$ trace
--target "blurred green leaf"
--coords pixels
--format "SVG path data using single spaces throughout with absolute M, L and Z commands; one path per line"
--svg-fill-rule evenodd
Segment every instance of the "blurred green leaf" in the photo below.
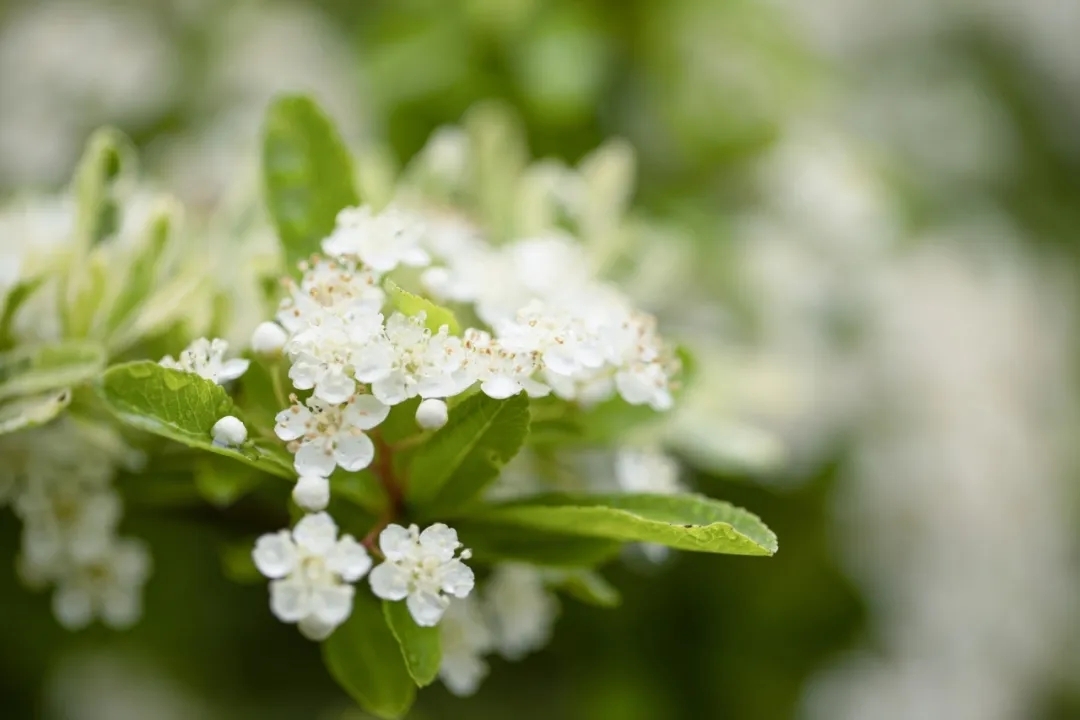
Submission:
M 134 427 L 181 443 L 185 445 L 237 460 L 280 477 L 294 480 L 296 476 L 289 454 L 279 445 L 250 439 L 239 448 L 218 447 L 212 443 L 211 431 L 216 421 L 227 415 L 239 416 L 239 411 L 223 388 L 195 374 L 163 367 L 151 361 L 138 361 L 110 367 L 97 382 L 97 393 L 120 420 Z
M 418 449 L 412 461 L 407 492 L 409 501 L 416 505 L 447 511 L 470 501 L 498 476 L 499 471 L 518 452 L 528 432 L 529 420 L 528 398 L 521 394 L 502 400 L 496 400 L 482 394 L 476 394 L 450 410 L 449 422 Z
M 0 317 L 0 349 L 10 348 L 14 343 L 12 336 L 12 328 L 16 314 L 22 306 L 44 282 L 43 276 L 24 280 L 16 284 L 7 292 Z
M 134 162 L 135 152 L 130 140 L 118 130 L 111 128 L 102 128 L 91 136 L 76 170 L 73 182 L 73 189 L 76 200 L 76 235 L 88 247 L 96 244 L 116 230 L 119 219 L 119 212 L 113 187 Z
M 53 344 L 24 346 L 0 354 L 0 400 L 76 385 L 91 379 L 99 373 L 106 363 L 105 349 L 96 344 L 78 341 Z
M 0 435 L 42 425 L 57 417 L 71 402 L 72 392 L 65 388 L 27 397 L 21 397 L 0 404 Z
M 212 505 L 221 508 L 231 505 L 257 485 L 260 479 L 260 473 L 251 466 L 207 456 L 200 459 L 196 466 L 194 477 L 196 487 L 202 497 Z
M 383 601 L 383 610 L 387 624 L 398 643 L 404 660 L 409 673 L 419 687 L 427 686 L 437 677 L 441 661 L 441 649 L 440 632 L 438 627 L 421 627 L 416 624 L 405 602 L 397 602 Z
M 392 720 L 403 717 L 408 711 L 414 699 L 416 687 L 403 658 L 397 641 L 387 623 L 380 602 L 369 593 L 361 591 L 356 593 L 351 617 L 322 644 L 323 657 L 331 675 L 365 710 L 381 718 Z
M 266 577 L 261 574 L 255 565 L 252 552 L 257 538 L 253 538 L 230 542 L 223 544 L 221 548 L 221 562 L 223 574 L 230 580 L 239 584 L 254 584 L 266 582 Z
M 621 604 L 621 595 L 617 589 L 597 573 L 588 571 L 567 573 L 557 584 L 559 589 L 578 600 L 584 603 L 604 608 L 614 608 Z
M 698 495 L 659 495 L 637 494 L 615 495 L 576 495 L 550 494 L 481 509 L 473 516 L 485 521 L 581 536 L 608 538 L 632 542 L 653 542 L 683 550 L 742 555 L 773 555 L 777 549 L 776 537 L 755 515 L 724 502 Z
M 415 316 L 421 312 L 425 313 L 425 326 L 433 332 L 438 332 L 443 325 L 448 326 L 448 330 L 451 335 L 460 335 L 461 329 L 453 313 L 448 309 L 442 307 L 421 296 L 409 292 L 403 289 L 388 278 L 385 282 L 385 289 L 393 306 L 407 316 Z
M 170 203 L 154 209 L 148 221 L 139 245 L 126 269 L 121 290 L 113 302 L 106 323 L 107 330 L 111 332 L 130 320 L 140 303 L 148 297 L 157 287 L 159 265 L 174 228 L 176 214 L 178 210 Z
M 337 214 L 341 209 L 359 204 L 350 156 L 339 134 L 325 114 L 310 98 L 303 96 L 287 96 L 277 99 L 270 108 L 265 122 L 263 146 L 263 173 L 267 204 L 282 243 L 287 264 L 293 265 L 319 250 L 320 243 L 334 228 Z

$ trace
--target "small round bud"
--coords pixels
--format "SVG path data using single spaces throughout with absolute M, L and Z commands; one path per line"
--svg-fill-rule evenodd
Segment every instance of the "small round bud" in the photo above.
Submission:
M 434 430 L 442 427 L 448 422 L 448 410 L 445 402 L 438 399 L 428 399 L 421 402 L 416 411 L 416 421 L 420 428 Z
M 280 354 L 288 339 L 288 335 L 281 326 L 273 322 L 263 322 L 254 330 L 251 340 L 251 347 L 254 352 L 261 355 L 275 356 Z
M 218 420 L 214 425 L 211 431 L 214 444 L 223 447 L 233 447 L 243 444 L 247 439 L 248 434 L 245 426 L 242 421 L 233 416 L 225 416 Z
M 330 495 L 330 484 L 327 478 L 313 474 L 303 474 L 298 479 L 292 493 L 293 498 L 297 505 L 307 511 L 316 512 L 324 510 L 328 506 Z

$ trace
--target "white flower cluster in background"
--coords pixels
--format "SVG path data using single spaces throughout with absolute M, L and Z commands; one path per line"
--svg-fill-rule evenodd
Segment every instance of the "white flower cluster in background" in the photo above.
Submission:
M 474 694 L 490 669 L 484 657 L 496 652 L 508 661 L 516 661 L 546 645 L 550 638 L 559 607 L 557 599 L 546 586 L 543 574 L 533 567 L 517 564 L 504 564 L 496 567 L 487 581 L 479 599 L 474 596 L 450 601 L 440 626 L 443 655 L 439 675 L 444 685 L 454 694 L 464 696 Z
M 118 536 L 118 527 L 122 514 L 121 500 L 111 483 L 119 463 L 136 464 L 140 459 L 128 452 L 111 432 L 65 417 L 44 427 L 0 437 L 3 455 L 9 462 L 0 472 L 0 495 L 9 502 L 22 523 L 21 550 L 18 561 L 19 573 L 28 586 L 39 588 L 53 586 L 53 611 L 58 621 L 67 629 L 81 629 L 96 619 L 113 628 L 125 628 L 135 623 L 142 614 L 141 590 L 150 573 L 150 555 L 140 540 Z

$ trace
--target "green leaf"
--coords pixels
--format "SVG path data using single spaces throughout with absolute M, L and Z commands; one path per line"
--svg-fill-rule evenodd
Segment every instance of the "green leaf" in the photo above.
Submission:
M 500 562 L 525 562 L 546 567 L 592 567 L 606 562 L 618 554 L 622 546 L 621 542 L 607 539 L 572 536 L 484 522 L 471 519 L 458 519 L 454 524 L 462 543 L 472 551 L 474 561 L 480 564 L 494 564 Z
M 0 435 L 42 425 L 57 417 L 70 404 L 72 394 L 69 389 L 65 388 L 58 391 L 53 391 L 27 397 L 22 397 L 0 404 Z
M 151 361 L 137 361 L 111 367 L 99 378 L 97 392 L 112 412 L 122 421 L 144 431 L 245 463 L 279 477 L 296 479 L 289 454 L 279 444 L 250 439 L 239 448 L 218 447 L 212 443 L 211 429 L 220 418 L 229 415 L 240 416 L 240 412 L 222 387 L 195 374 L 163 367 Z
M 12 331 L 16 313 L 22 306 L 44 282 L 43 276 L 24 280 L 13 286 L 4 298 L 3 309 L 0 315 L 0 349 L 10 348 L 14 343 Z
M 76 234 L 88 247 L 94 245 L 115 231 L 119 220 L 119 209 L 116 203 L 114 186 L 134 161 L 134 150 L 129 139 L 120 132 L 111 128 L 104 128 L 95 132 L 90 138 L 77 168 L 73 182 L 73 189 L 76 200 Z
M 287 263 L 292 265 L 318 251 L 322 239 L 329 235 L 334 228 L 337 214 L 343 208 L 357 205 L 360 201 L 354 186 L 352 164 L 348 151 L 333 124 L 310 98 L 303 96 L 284 96 L 275 101 L 270 108 L 265 122 L 263 145 L 263 175 L 268 208 L 281 240 Z
M 501 468 L 518 452 L 528 432 L 529 409 L 527 396 L 521 394 L 502 400 L 496 400 L 479 393 L 470 397 L 451 410 L 448 423 L 418 448 L 411 464 L 408 498 L 415 505 L 429 505 L 444 512 L 465 504 L 481 493 L 486 486 L 496 479 Z
M 439 627 L 421 627 L 416 624 L 404 602 L 383 601 L 383 610 L 387 624 L 398 643 L 409 674 L 419 687 L 427 686 L 437 677 L 441 661 L 441 643 Z
M 589 537 L 600 537 L 631 542 L 658 543 L 682 550 L 745 555 L 773 555 L 777 550 L 776 537 L 755 515 L 724 502 L 698 495 L 660 495 L 638 494 L 614 495 L 573 495 L 551 494 L 484 508 L 475 515 L 479 520 Z
M 406 666 L 396 639 L 387 624 L 379 601 L 368 592 L 357 592 L 351 615 L 322 645 L 324 661 L 331 675 L 366 711 L 384 719 L 391 720 L 403 717 L 408 711 L 414 699 L 416 686 Z
M 604 608 L 613 608 L 621 605 L 621 596 L 618 590 L 599 574 L 594 572 L 585 571 L 569 573 L 558 582 L 558 588 L 572 597 L 584 603 Z
M 112 303 L 106 323 L 106 328 L 110 332 L 118 328 L 131 318 L 140 303 L 149 296 L 157 287 L 159 266 L 166 247 L 171 236 L 177 211 L 171 203 L 167 203 L 154 208 L 148 221 L 139 245 L 126 270 L 122 288 Z
M 77 385 L 96 376 L 106 364 L 106 354 L 102 347 L 92 343 L 74 341 L 54 344 L 23 346 L 0 354 L 0 400 Z
M 195 484 L 198 491 L 205 500 L 216 507 L 223 508 L 233 504 L 257 485 L 260 479 L 260 473 L 249 465 L 213 458 L 206 456 L 197 463 L 194 476 Z
M 461 328 L 454 314 L 448 309 L 442 307 L 421 296 L 409 292 L 403 289 L 391 280 L 387 279 L 384 284 L 385 289 L 393 306 L 404 315 L 414 316 L 422 312 L 425 313 L 425 326 L 433 332 L 438 332 L 443 325 L 448 326 L 448 332 L 452 335 L 460 335 Z
M 332 497 L 347 499 L 352 503 L 376 515 L 382 514 L 386 508 L 388 499 L 385 490 L 373 474 L 368 470 L 357 472 L 347 472 L 339 468 L 330 476 L 331 492 Z

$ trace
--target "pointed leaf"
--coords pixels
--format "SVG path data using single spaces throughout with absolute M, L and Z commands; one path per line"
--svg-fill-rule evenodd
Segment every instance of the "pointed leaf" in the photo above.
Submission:
M 286 96 L 276 100 L 270 108 L 265 122 L 262 160 L 267 205 L 282 242 L 287 263 L 292 265 L 318 251 L 322 240 L 334 229 L 337 214 L 341 209 L 359 204 L 350 156 L 340 136 L 328 118 L 310 98 L 302 96 Z
M 394 307 L 402 313 L 408 316 L 414 316 L 421 312 L 425 313 L 425 326 L 435 334 L 444 325 L 448 326 L 448 330 L 451 335 L 460 335 L 461 329 L 453 313 L 449 310 L 440 306 L 421 296 L 409 292 L 403 289 L 391 280 L 387 279 L 384 285 L 390 300 Z
M 583 603 L 605 608 L 614 608 L 621 604 L 621 596 L 618 590 L 599 574 L 591 571 L 571 572 L 562 577 L 557 585 L 559 589 Z
M 387 624 L 398 643 L 409 674 L 419 687 L 427 686 L 437 677 L 441 661 L 441 645 L 439 627 L 421 627 L 416 624 L 404 602 L 383 601 L 383 610 Z
M 69 389 L 65 388 L 60 390 L 27 397 L 22 397 L 0 404 L 0 435 L 42 425 L 57 417 L 70 404 L 72 395 Z
M 259 440 L 249 440 L 237 449 L 213 445 L 211 430 L 218 420 L 227 415 L 241 416 L 223 387 L 192 373 L 162 367 L 151 361 L 137 361 L 111 367 L 100 377 L 96 389 L 111 411 L 122 421 L 134 427 L 181 443 L 240 461 L 279 477 L 294 479 L 296 475 L 289 455 L 279 444 Z
M 493 564 L 501 562 L 523 562 L 546 567 L 592 567 L 606 562 L 619 554 L 622 542 L 608 539 L 572 536 L 462 518 L 454 521 L 454 525 L 464 546 L 470 549 L 475 562 L 481 564 Z
M 579 536 L 608 538 L 632 542 L 653 542 L 684 550 L 745 555 L 773 555 L 777 550 L 776 537 L 755 515 L 724 502 L 698 495 L 660 495 L 638 494 L 614 495 L 573 495 L 551 494 L 484 508 L 474 514 L 476 518 L 487 521 Z
M 416 450 L 409 475 L 408 498 L 415 505 L 427 505 L 445 512 L 469 502 L 497 477 L 500 470 L 519 450 L 528 432 L 529 418 L 528 400 L 523 393 L 504 400 L 496 400 L 477 392 L 451 410 L 449 422 Z
M 380 602 L 362 587 L 356 594 L 350 618 L 333 633 L 322 645 L 324 661 L 331 675 L 366 711 L 384 719 L 393 720 L 404 716 L 414 701 L 416 687 L 408 671 L 396 640 L 384 617 Z
M 106 355 L 103 348 L 92 343 L 74 341 L 54 344 L 23 346 L 0 354 L 0 400 L 25 395 L 76 385 L 95 377 L 106 364 Z

